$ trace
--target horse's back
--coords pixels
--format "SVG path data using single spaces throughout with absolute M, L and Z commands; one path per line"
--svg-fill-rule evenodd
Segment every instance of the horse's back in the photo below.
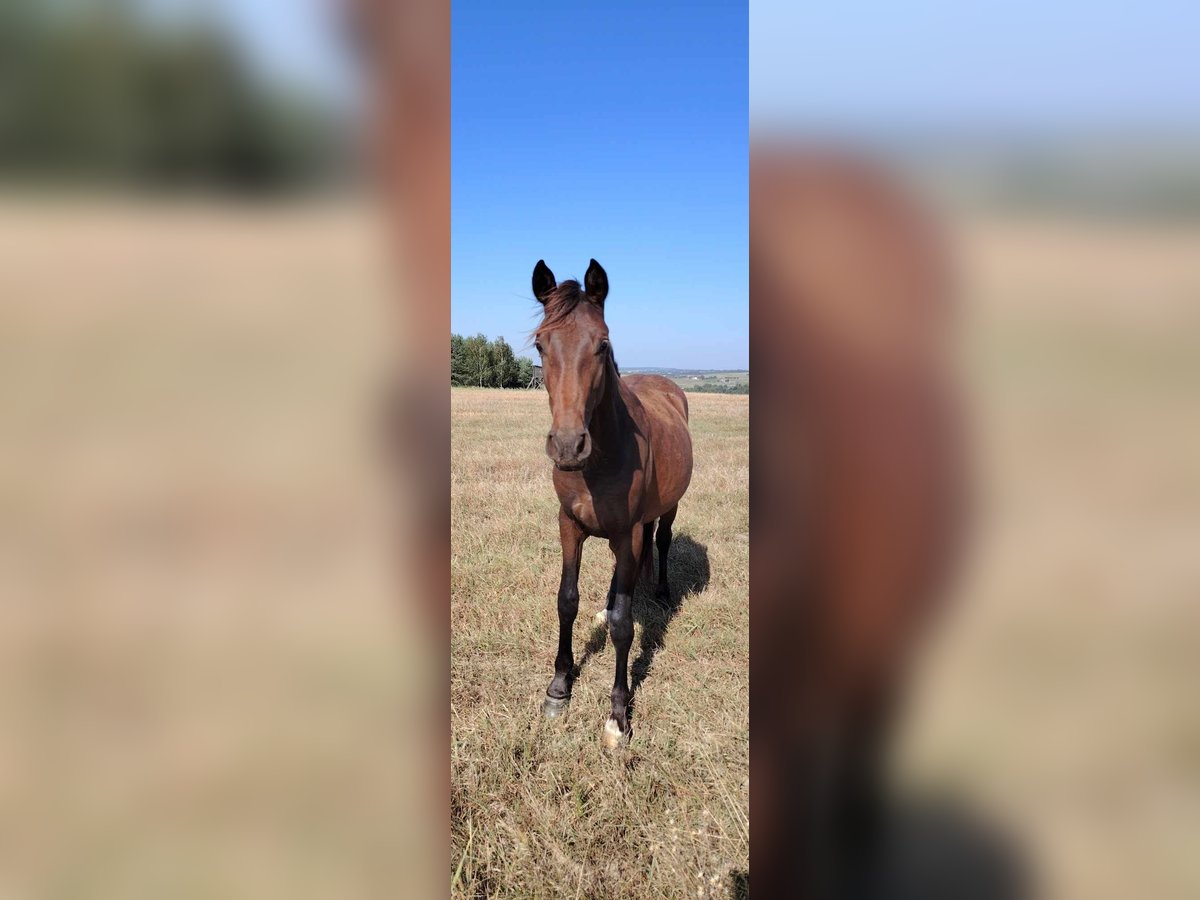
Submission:
M 672 380 L 664 376 L 648 374 L 623 375 L 623 382 L 632 389 L 644 406 L 656 412 L 670 408 L 679 414 L 685 424 L 688 422 L 689 410 L 685 392 Z
M 688 427 L 689 413 L 688 401 L 683 390 L 671 379 L 657 375 L 627 375 L 622 378 L 625 385 L 633 391 L 647 415 L 655 468 L 654 502 L 651 510 L 656 517 L 676 505 L 690 483 L 693 462 L 690 432 Z

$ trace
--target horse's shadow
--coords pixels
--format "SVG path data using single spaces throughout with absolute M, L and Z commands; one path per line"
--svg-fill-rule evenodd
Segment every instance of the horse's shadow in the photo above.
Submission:
M 890 900 L 936 900 L 969 897 L 985 900 L 1027 900 L 1036 894 L 1034 873 L 1024 847 L 1018 836 L 987 820 L 960 799 L 950 795 L 926 795 L 892 802 L 882 863 L 882 876 L 876 896 Z
M 817 896 L 838 900 L 1028 900 L 1038 896 L 1036 869 L 1021 838 L 975 810 L 964 798 L 944 793 L 887 798 L 882 841 L 875 856 L 855 863 L 847 883 L 820 891 Z M 749 870 L 732 872 L 728 900 L 743 900 L 749 896 Z M 795 886 L 765 885 L 769 897 L 795 893 Z
M 641 624 L 641 637 L 638 652 L 630 667 L 631 713 L 638 688 L 648 676 L 655 656 L 664 645 L 669 626 L 687 597 L 703 590 L 711 580 L 707 549 L 686 534 L 674 535 L 668 555 L 670 598 L 665 604 L 654 597 L 656 581 L 638 581 L 633 600 L 633 617 L 636 624 Z M 607 628 L 595 625 L 574 673 L 576 677 L 591 658 L 602 650 L 607 638 Z
M 686 535 L 673 537 L 669 553 L 669 577 L 671 592 L 670 599 L 664 604 L 654 599 L 654 585 L 641 584 L 634 598 L 633 613 L 635 622 L 641 625 L 641 637 L 638 656 L 631 663 L 631 695 L 635 695 L 640 685 L 648 676 L 655 656 L 662 647 L 671 622 L 688 596 L 701 592 L 709 584 L 710 572 L 707 548 Z

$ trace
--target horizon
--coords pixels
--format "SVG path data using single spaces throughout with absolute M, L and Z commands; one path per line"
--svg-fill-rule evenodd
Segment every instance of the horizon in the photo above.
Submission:
M 631 374 L 655 372 L 704 373 L 717 374 L 735 372 L 750 372 L 750 365 L 726 367 L 661 365 L 657 364 L 645 364 L 629 365 L 618 361 L 622 374 Z M 525 353 L 529 346 L 524 345 L 519 347 L 513 343 L 504 335 L 490 335 L 478 330 L 451 330 L 451 337 L 471 338 L 480 335 L 491 342 L 501 338 L 510 345 L 516 358 L 529 360 L 536 366 L 541 366 L 536 354 Z

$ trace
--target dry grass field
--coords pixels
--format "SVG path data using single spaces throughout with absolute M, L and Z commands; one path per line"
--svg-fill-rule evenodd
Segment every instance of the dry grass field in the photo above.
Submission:
M 385 498 L 376 474 L 373 418 L 387 309 L 370 251 L 372 222 L 358 206 L 257 208 L 198 201 L 181 205 L 67 199 L 45 202 L 7 198 L 0 208 L 0 897 L 154 898 L 395 896 L 397 883 L 414 884 L 409 847 L 427 831 L 402 813 L 416 802 L 398 778 L 415 759 L 396 718 L 417 689 L 411 628 L 400 627 L 392 556 L 376 509 Z
M 967 222 L 960 231 L 968 291 L 962 319 L 964 367 L 974 421 L 979 509 L 973 550 L 951 613 L 936 636 L 920 678 L 900 770 L 914 796 L 954 796 L 1010 844 L 1011 865 L 1022 868 L 1041 896 L 1062 900 L 1182 899 L 1200 896 L 1200 431 L 1200 229 L 1071 222 Z
M 598 749 L 613 668 L 610 646 L 589 657 L 564 720 L 542 722 L 537 707 L 552 670 L 558 561 L 553 495 L 540 442 L 548 412 L 543 393 L 454 391 L 452 848 L 402 777 L 423 774 L 406 740 L 421 732 L 399 716 L 421 688 L 409 666 L 420 640 L 391 581 L 393 557 L 374 509 L 385 497 L 369 466 L 377 339 L 389 329 L 359 211 L 4 201 L 0 217 L 0 896 L 86 898 L 416 896 L 412 847 L 458 895 L 737 896 L 747 870 L 747 398 L 691 394 L 698 472 L 676 523 L 675 585 L 690 587 L 669 623 L 649 612 L 639 592 L 633 660 L 642 659 L 632 747 L 613 758 Z M 906 797 L 942 799 L 1012 847 L 1009 865 L 1024 868 L 1051 900 L 1183 900 L 1200 894 L 1200 228 L 987 221 L 961 227 L 970 290 L 960 326 L 978 453 L 980 514 L 973 557 L 924 662 L 898 768 Z M 607 548 L 588 541 L 581 584 L 585 612 L 601 604 L 608 579 Z M 424 798 L 445 802 L 446 754 L 440 733 Z M 592 634 L 585 618 L 576 625 L 578 656 Z
M 614 660 L 605 632 L 591 624 L 591 613 L 605 605 L 612 556 L 605 542 L 591 538 L 584 545 L 574 651 L 581 670 L 567 715 L 547 722 L 540 711 L 557 644 L 556 596 L 561 565 L 555 497 L 543 445 L 549 414 L 545 392 L 452 389 L 452 419 L 452 892 L 455 896 L 570 897 L 729 897 L 744 889 L 749 861 L 749 671 L 748 397 L 689 394 L 696 465 L 694 476 L 675 523 L 669 567 L 678 608 L 668 613 L 652 607 L 651 587 L 639 586 L 634 602 L 635 634 L 630 659 L 635 694 L 630 748 L 609 757 L 600 748 L 600 731 L 608 712 Z

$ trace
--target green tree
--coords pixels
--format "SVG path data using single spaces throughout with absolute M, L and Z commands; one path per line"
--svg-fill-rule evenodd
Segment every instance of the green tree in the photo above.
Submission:
M 517 361 L 518 365 L 518 383 L 516 387 L 523 388 L 527 387 L 531 382 L 533 374 L 533 361 L 527 357 L 519 357 Z
M 519 366 L 512 348 L 501 335 L 493 344 L 493 356 L 495 369 L 493 385 L 504 388 L 511 388 L 518 387 L 519 375 Z
M 491 386 L 492 354 L 492 345 L 483 334 L 477 334 L 465 339 L 463 344 L 465 365 L 465 372 L 468 379 L 466 383 L 480 387 Z
M 466 338 L 457 334 L 451 334 L 451 385 L 505 388 L 525 388 L 532 380 L 534 363 L 527 357 L 517 357 L 512 347 L 502 336 L 491 342 L 482 333 Z
M 215 18 L 194 17 L 168 22 L 151 17 L 138 0 L 36 0 L 8 0 L 0 5 L 0 174 L 38 179 L 162 186 L 285 189 L 330 178 L 343 162 L 333 110 L 269 80 L 249 62 L 239 44 Z
M 467 385 L 472 384 L 471 369 L 465 340 L 461 335 L 451 334 L 451 385 Z

